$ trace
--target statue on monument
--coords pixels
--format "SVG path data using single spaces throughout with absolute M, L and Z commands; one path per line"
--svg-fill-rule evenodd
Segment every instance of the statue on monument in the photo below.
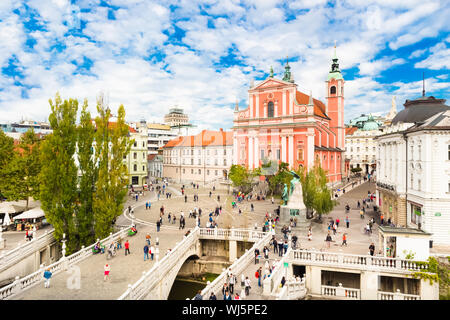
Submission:
M 288 194 L 292 195 L 294 191 L 295 187 L 300 181 L 300 176 L 292 170 L 288 172 L 293 176 L 293 178 L 290 183 L 290 193 Z
M 289 196 L 288 188 L 286 184 L 284 184 L 284 189 L 282 194 L 282 198 L 284 202 L 284 205 L 287 205 L 288 200 Z

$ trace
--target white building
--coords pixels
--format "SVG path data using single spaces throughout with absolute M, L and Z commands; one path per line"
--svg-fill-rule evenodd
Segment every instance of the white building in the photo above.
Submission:
M 404 109 L 395 116 L 391 125 L 385 127 L 385 132 L 376 138 L 378 146 L 377 161 L 377 200 L 385 220 L 390 219 L 396 226 L 403 227 L 416 228 L 432 234 L 431 239 L 438 245 L 450 245 L 450 107 L 444 104 L 446 100 L 423 96 L 413 101 L 406 100 Z
M 233 153 L 233 145 L 232 132 L 226 132 L 221 129 L 218 131 L 214 131 L 204 130 L 200 133 L 194 136 L 183 136 L 168 142 L 163 149 L 163 177 L 168 178 L 176 182 L 187 183 L 191 182 L 205 184 L 210 182 L 228 178 L 229 169 L 232 165 Z
M 163 156 L 159 154 L 149 154 L 148 157 L 148 161 L 149 177 L 160 178 L 162 178 L 163 172 Z
M 345 143 L 345 158 L 349 160 L 350 169 L 358 167 L 362 169 L 361 174 L 372 174 L 376 167 L 376 147 L 377 145 L 374 138 L 382 133 L 380 124 L 374 120 L 372 116 L 369 115 L 361 128 L 356 127 L 346 128 Z

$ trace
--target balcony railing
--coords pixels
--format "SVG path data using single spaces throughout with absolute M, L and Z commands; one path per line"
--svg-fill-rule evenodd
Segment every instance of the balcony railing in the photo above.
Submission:
M 377 295 L 379 301 L 380 300 L 421 300 L 421 299 L 419 295 L 407 294 L 401 293 L 399 289 L 397 289 L 397 292 L 383 292 L 379 291 Z
M 340 283 L 338 287 L 334 286 L 330 286 L 322 285 L 321 288 L 321 292 L 322 296 L 330 297 L 338 299 L 360 300 L 360 289 L 342 287 L 342 283 L 341 285 Z

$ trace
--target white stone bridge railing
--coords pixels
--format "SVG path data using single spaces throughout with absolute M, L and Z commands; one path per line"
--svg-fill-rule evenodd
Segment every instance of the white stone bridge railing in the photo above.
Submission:
M 207 228 L 202 228 L 196 227 L 191 233 L 180 242 L 148 271 L 143 273 L 142 277 L 134 284 L 129 286 L 125 293 L 120 296 L 117 300 L 137 300 L 144 299 L 161 284 L 162 279 L 170 273 L 175 266 L 190 255 L 192 248 L 198 240 L 203 239 L 229 240 L 238 241 L 264 242 L 264 244 L 270 240 L 270 234 L 257 231 L 242 229 L 229 229 Z M 250 258 L 253 256 L 250 253 Z M 262 245 L 260 249 L 264 246 Z
M 376 256 L 347 254 L 305 250 L 298 249 L 290 252 L 288 260 L 293 263 L 299 263 L 309 265 L 329 266 L 362 270 L 373 271 L 379 270 L 389 272 L 407 274 L 412 272 L 424 270 L 428 267 L 427 263 L 397 258 L 378 257 Z
M 93 255 L 92 249 L 95 245 L 95 243 L 78 251 L 67 257 L 63 257 L 58 261 L 50 265 L 45 267 L 41 265 L 41 269 L 21 279 L 18 276 L 13 283 L 0 289 L 0 300 L 9 299 L 22 292 L 31 288 L 35 285 L 43 281 L 43 273 L 47 268 L 52 272 L 53 276 L 59 273 L 59 272 L 67 270 L 68 268 Z M 100 241 L 104 245 L 119 239 L 119 237 L 123 238 L 127 237 L 127 233 L 131 226 L 111 235 Z
M 153 265 L 151 269 L 143 273 L 142 277 L 134 284 L 129 286 L 125 293 L 120 296 L 117 300 L 140 300 L 145 298 L 161 281 L 161 280 L 173 267 L 176 264 L 185 256 L 187 251 L 192 247 L 199 238 L 200 228 L 196 227 L 192 232 L 180 242 L 167 254 L 163 258 Z
M 258 240 L 251 249 L 246 251 L 241 257 L 232 264 L 229 268 L 234 275 L 238 275 L 242 273 L 248 266 L 248 265 L 254 261 L 254 251 L 257 247 L 261 253 L 263 248 L 269 242 L 272 236 L 271 233 L 265 233 L 257 231 L 247 230 L 233 230 L 238 232 L 234 233 L 244 238 L 249 236 L 251 233 L 252 239 Z M 217 295 L 222 288 L 226 280 L 227 271 L 220 274 L 216 279 L 205 287 L 201 292 L 202 296 L 208 296 L 212 292 Z
M 276 300 L 294 300 L 303 299 L 306 295 L 307 290 L 306 289 L 306 278 L 297 278 L 298 280 L 294 279 L 288 280 L 283 287 L 276 295 Z
M 23 259 L 29 256 L 42 248 L 47 246 L 51 244 L 55 241 L 54 236 L 54 230 L 50 230 L 52 231 L 47 231 L 43 234 L 36 238 L 23 244 L 21 244 L 17 247 L 5 253 L 0 256 L 0 272 L 4 271 L 17 263 Z

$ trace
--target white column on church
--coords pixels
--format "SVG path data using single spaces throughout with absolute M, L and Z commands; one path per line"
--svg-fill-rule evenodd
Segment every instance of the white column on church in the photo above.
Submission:
M 286 136 L 282 135 L 281 136 L 281 158 L 282 162 L 286 162 Z
M 294 167 L 294 138 L 292 134 L 288 136 L 289 154 L 289 164 L 291 169 L 295 168 Z
M 234 132 L 233 143 L 233 164 L 238 164 L 238 143 L 237 134 L 238 133 Z
M 307 145 L 308 151 L 307 160 L 307 164 L 308 170 L 314 166 L 314 133 L 312 132 L 308 132 L 307 137 Z
M 254 167 L 257 168 L 259 167 L 259 141 L 258 136 L 255 136 L 254 141 Z
M 249 154 L 248 159 L 248 163 L 249 169 L 252 169 L 253 167 L 253 156 L 254 150 L 253 141 L 253 137 L 251 136 L 249 136 L 248 152 Z
M 256 118 L 259 118 L 259 94 L 257 94 L 256 97 L 256 101 L 255 105 L 256 111 Z

